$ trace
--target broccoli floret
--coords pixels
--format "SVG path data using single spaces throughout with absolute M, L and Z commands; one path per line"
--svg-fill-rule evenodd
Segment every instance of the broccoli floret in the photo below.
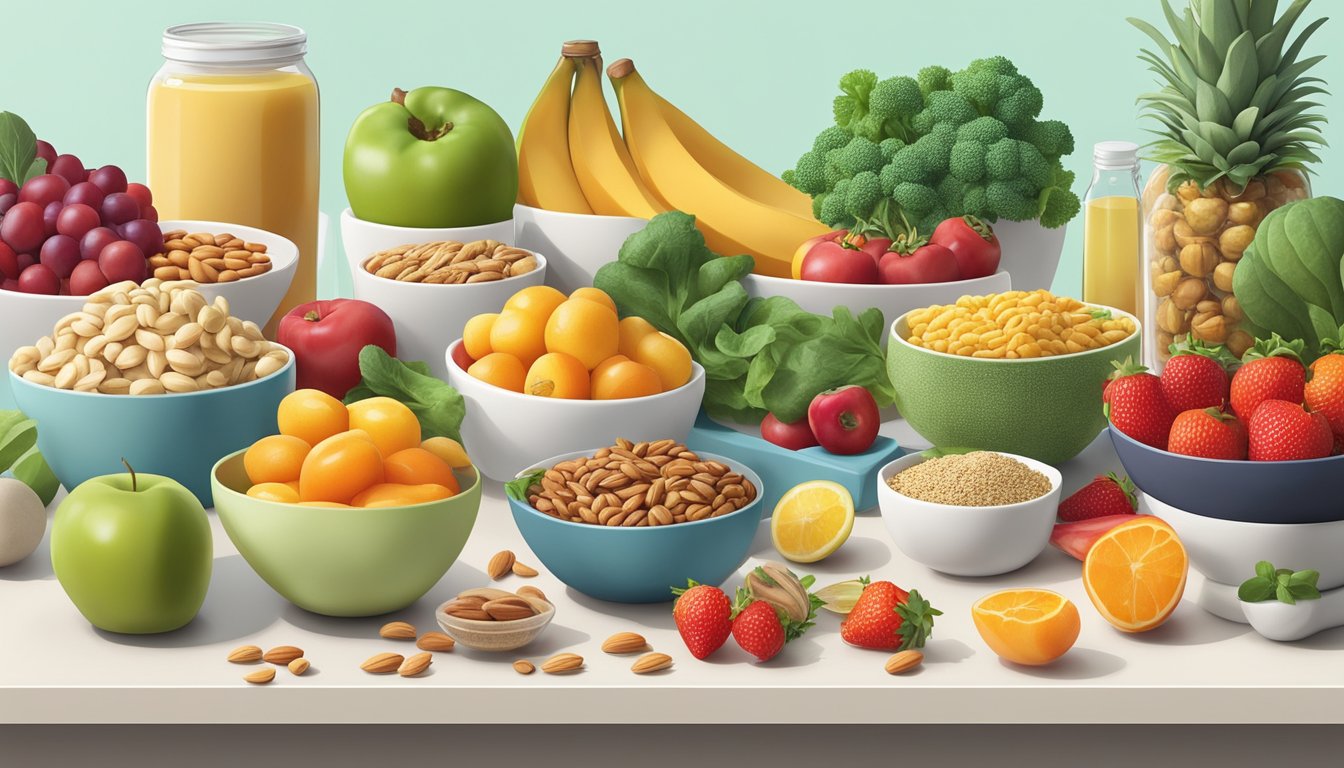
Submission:
M 990 210 L 985 186 L 980 184 L 972 184 L 965 187 L 963 198 L 963 209 L 964 213 L 976 216 L 991 221 L 996 218 Z
M 933 131 L 917 140 L 913 146 L 921 152 L 921 163 L 928 175 L 936 177 L 946 174 L 949 169 L 949 160 L 952 147 L 955 143 L 955 130 L 950 124 L 940 123 L 934 127 Z
M 813 197 L 811 208 L 813 217 L 819 221 L 822 220 L 821 215 L 825 199 L 830 197 L 830 193 L 823 193 Z
M 1020 155 L 1018 147 L 1019 142 L 1015 139 L 1005 138 L 991 145 L 987 149 L 985 158 L 986 166 L 986 173 L 989 179 L 994 180 L 1006 181 L 1018 178 L 1020 174 Z
M 935 123 L 947 123 L 956 127 L 969 122 L 978 116 L 973 104 L 960 95 L 953 91 L 939 91 L 931 94 L 927 99 L 928 110 L 932 113 Z
M 1056 228 L 1062 226 L 1076 216 L 1081 207 L 1079 197 L 1070 190 L 1075 180 L 1075 174 L 1056 164 L 1052 176 L 1050 185 L 1043 190 L 1038 201 L 1039 218 L 1043 227 Z
M 839 85 L 842 95 L 836 97 L 833 103 L 833 112 L 835 121 L 838 126 L 848 129 L 854 123 L 862 120 L 867 116 L 869 99 L 873 88 L 877 83 L 877 76 L 869 70 L 855 70 L 848 73 L 841 78 Z
M 927 98 L 929 94 L 935 91 L 947 90 L 951 88 L 951 72 L 945 67 L 934 65 L 921 69 L 917 75 L 917 80 L 921 93 Z
M 885 163 L 881 151 L 876 144 L 865 138 L 856 135 L 845 147 L 838 151 L 836 158 L 836 164 L 843 175 L 850 178 L 863 171 L 871 171 L 875 173 L 881 169 Z
M 893 191 L 892 196 L 903 209 L 918 216 L 922 216 L 938 207 L 939 201 L 937 193 L 926 185 L 906 181 L 897 184 Z
M 995 180 L 986 185 L 986 196 L 989 208 L 997 217 L 1014 221 L 1023 221 L 1035 218 L 1038 214 L 1038 201 L 1036 196 L 1024 194 L 1021 184 L 1015 181 Z
M 877 173 L 866 170 L 856 174 L 850 181 L 847 188 L 844 212 L 854 219 L 868 218 L 882 196 L 882 192 Z
M 850 133 L 838 125 L 834 125 L 827 128 L 817 135 L 812 146 L 812 150 L 823 154 L 828 151 L 844 147 L 852 137 Z
M 838 160 L 843 149 L 844 148 L 828 150 L 824 155 L 823 164 L 823 171 L 825 184 L 826 188 L 831 189 L 841 180 L 845 178 L 845 175 L 841 169 Z
M 973 140 L 958 140 L 954 145 L 950 154 L 949 167 L 950 175 L 964 182 L 970 183 L 982 181 L 985 177 L 986 171 L 986 147 L 983 143 Z
M 880 171 L 878 176 L 881 191 L 884 196 L 889 197 L 893 194 L 895 186 L 903 181 L 900 172 L 901 169 L 894 163 L 889 163 Z
M 954 175 L 950 174 L 942 179 L 937 186 L 936 190 L 942 203 L 941 208 L 948 212 L 954 212 L 961 211 L 964 205 L 964 196 L 966 184 Z
M 1075 147 L 1074 138 L 1068 126 L 1057 120 L 1047 120 L 1043 121 L 1034 121 L 1021 128 L 1017 137 L 1033 145 L 1048 159 L 1054 161 L 1073 152 Z
M 1005 78 L 1000 87 L 1000 95 L 992 114 L 1006 124 L 1012 126 L 1024 126 L 1032 122 L 1040 114 L 1043 104 L 1043 96 L 1030 80 L 1022 76 L 1018 76 L 1011 78 Z
M 822 153 L 813 151 L 802 154 L 794 170 L 786 171 L 783 177 L 785 181 L 801 191 L 810 195 L 815 195 L 825 192 L 829 189 L 825 172 L 825 159 Z
M 1001 100 L 1010 93 L 1016 90 L 1018 80 L 1024 81 L 1030 87 L 1030 81 L 1020 75 L 1012 62 L 1001 56 L 973 60 L 966 68 L 952 75 L 952 89 L 972 103 L 979 112 L 986 115 L 995 114 L 995 110 Z
M 848 216 L 845 211 L 845 201 L 849 184 L 849 179 L 844 179 L 836 184 L 832 192 L 826 195 L 820 211 L 819 220 L 823 223 L 833 227 L 844 227 L 848 222 Z
M 883 168 L 882 174 L 890 173 L 894 174 L 890 186 L 903 181 L 922 182 L 931 180 L 932 170 L 925 165 L 924 158 L 927 153 L 918 146 L 917 141 L 916 144 L 902 148 L 894 155 L 890 163 Z
M 868 129 L 870 136 L 878 138 L 892 136 L 910 139 L 910 125 L 912 117 L 924 108 L 924 100 L 918 84 L 912 77 L 894 77 L 881 81 L 873 88 L 869 102 Z
M 1048 185 L 1051 181 L 1054 164 L 1043 156 L 1036 147 L 1029 143 L 1022 141 L 1017 141 L 1020 174 L 1022 179 L 1029 183 L 1033 188 L 1039 189 Z
M 878 146 L 883 158 L 884 164 L 889 162 L 896 153 L 906 145 L 904 141 L 896 138 L 889 138 L 883 140 Z
M 980 116 L 960 126 L 957 130 L 956 138 L 960 141 L 970 140 L 988 146 L 1008 136 L 1008 127 L 996 118 L 988 116 Z

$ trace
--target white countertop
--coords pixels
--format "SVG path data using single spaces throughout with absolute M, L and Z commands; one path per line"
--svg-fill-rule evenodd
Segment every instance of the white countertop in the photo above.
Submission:
M 11 723 L 725 723 L 967 723 L 994 722 L 1124 723 L 1344 723 L 1344 628 L 1289 645 L 1265 641 L 1247 627 L 1212 617 L 1191 602 L 1203 580 L 1193 571 L 1186 598 L 1166 625 L 1145 635 L 1125 635 L 1107 625 L 1091 606 L 1078 577 L 1080 564 L 1051 548 L 1019 572 L 983 580 L 942 576 L 908 560 L 892 546 L 875 509 L 860 514 L 848 543 L 830 559 L 794 570 L 816 574 L 819 585 L 866 574 L 917 589 L 942 610 L 922 669 L 896 678 L 883 673 L 887 653 L 850 648 L 839 639 L 839 617 L 823 612 L 816 627 L 769 663 L 755 664 L 731 641 L 705 663 L 692 658 L 679 641 L 668 605 L 636 606 L 602 603 L 568 590 L 546 573 L 534 579 L 507 578 L 499 585 L 512 590 L 528 582 L 542 588 L 557 606 L 557 617 L 536 643 L 518 652 L 485 655 L 461 647 L 436 655 L 430 673 L 417 679 L 368 675 L 358 665 L 377 651 L 414 652 L 413 643 L 382 640 L 376 632 L 384 621 L 407 620 L 423 631 L 434 629 L 433 608 L 462 589 L 488 584 L 483 567 L 492 553 L 509 547 L 527 564 L 541 567 L 516 532 L 498 484 L 488 485 L 474 533 L 457 563 L 430 593 L 406 611 L 372 619 L 334 619 L 306 613 L 272 592 L 238 554 L 212 514 L 217 561 L 202 614 L 182 631 L 158 636 L 117 636 L 93 629 L 67 600 L 52 573 L 46 542 L 25 562 L 0 570 L 0 724 Z M 988 592 L 1016 585 L 1057 589 L 1079 605 L 1083 627 L 1077 645 L 1052 667 L 1024 668 L 1001 662 L 983 645 L 970 620 L 969 605 Z M 241 678 L 254 668 L 226 663 L 225 654 L 240 644 L 300 646 L 313 664 L 306 676 L 296 678 L 280 667 L 271 685 L 251 686 Z M 676 662 L 670 671 L 641 677 L 628 671 L 634 657 L 605 655 L 598 648 L 607 636 L 622 629 L 640 632 Z M 1104 434 L 1083 455 L 1064 466 L 1066 495 L 1098 473 L 1119 468 Z M 517 658 L 539 661 L 560 650 L 582 654 L 587 664 L 580 674 L 519 676 L 510 665 Z M 765 522 L 743 572 L 764 559 L 776 559 Z M 920 443 L 901 422 L 883 429 L 909 447 Z

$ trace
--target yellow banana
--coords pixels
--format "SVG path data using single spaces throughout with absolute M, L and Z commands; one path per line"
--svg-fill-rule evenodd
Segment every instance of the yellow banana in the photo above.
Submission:
M 804 217 L 761 203 L 734 190 L 703 167 L 680 140 L 664 118 L 657 96 L 648 88 L 629 60 L 619 60 L 608 69 L 620 106 L 625 139 L 639 173 L 653 190 L 668 206 L 694 215 L 708 245 L 721 254 L 750 254 L 756 259 L 756 272 L 772 276 L 790 278 L 793 253 L 805 240 L 827 233 L 829 229 L 809 216 Z
M 575 173 L 584 196 L 595 214 L 649 218 L 666 209 L 641 180 L 629 152 L 616 127 L 603 94 L 599 58 L 576 59 L 577 71 L 568 124 L 569 147 Z
M 811 198 L 755 164 L 726 145 L 674 105 L 655 94 L 663 116 L 677 138 L 696 161 L 716 178 L 743 195 L 765 204 L 808 219 L 813 218 Z
M 568 132 L 571 87 L 575 70 L 574 59 L 563 55 L 527 113 L 518 137 L 519 202 L 532 207 L 564 212 L 590 214 L 592 210 L 582 192 L 570 158 Z

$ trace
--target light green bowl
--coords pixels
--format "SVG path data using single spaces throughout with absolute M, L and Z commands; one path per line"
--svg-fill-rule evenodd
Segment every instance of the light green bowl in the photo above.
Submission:
M 349 617 L 378 615 L 405 608 L 428 592 L 454 563 L 472 531 L 481 501 L 480 477 L 473 469 L 456 472 L 463 490 L 452 498 L 412 506 L 368 509 L 307 507 L 255 499 L 244 495 L 250 485 L 243 466 L 243 450 L 219 460 L 210 475 L 216 510 L 224 529 L 245 560 L 276 592 L 303 609 L 328 616 Z
M 997 360 L 957 356 L 913 346 L 905 339 L 909 334 L 906 314 L 893 321 L 887 352 L 888 373 L 896 391 L 896 406 L 913 429 L 936 447 L 990 450 L 1021 455 L 1055 465 L 1072 458 L 1090 444 L 1106 425 L 1101 400 L 1105 380 L 1114 369 L 1111 362 L 1139 356 L 1141 332 L 1137 319 L 1121 310 L 1109 310 L 1117 317 L 1127 317 L 1135 324 L 1136 332 L 1124 341 L 1088 352 L 1020 360 Z

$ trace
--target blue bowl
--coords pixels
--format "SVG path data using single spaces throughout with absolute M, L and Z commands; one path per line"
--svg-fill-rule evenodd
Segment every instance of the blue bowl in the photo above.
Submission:
M 1159 450 L 1135 440 L 1111 426 L 1108 430 L 1116 452 L 1130 479 L 1144 492 L 1173 507 L 1200 516 L 1247 523 L 1294 524 L 1334 522 L 1344 520 L 1344 495 L 1340 494 L 1337 484 L 1344 471 L 1344 455 L 1311 460 L 1274 462 L 1218 460 L 1187 456 Z
M 584 594 L 602 600 L 621 603 L 653 603 L 673 600 L 672 587 L 684 587 L 688 579 L 715 586 L 729 578 L 746 560 L 762 516 L 764 491 L 758 476 L 749 469 L 726 458 L 702 452 L 701 458 L 719 461 L 750 480 L 758 490 L 753 502 L 733 513 L 698 521 L 652 527 L 610 527 L 565 521 L 536 510 L 524 500 L 508 499 L 516 525 L 529 547 L 546 568 L 564 584 Z M 562 461 L 594 454 L 592 450 L 572 452 L 543 462 L 539 467 L 548 468 Z
M 123 457 L 136 471 L 167 476 L 181 483 L 207 507 L 212 507 L 211 474 L 214 464 L 222 457 L 245 448 L 262 437 L 278 432 L 276 412 L 280 401 L 296 387 L 293 352 L 284 368 L 265 378 L 233 386 L 188 393 L 152 395 L 115 395 L 69 391 L 35 384 L 8 373 L 17 408 L 38 423 L 38 448 L 63 486 L 70 490 L 92 477 L 124 472 Z

